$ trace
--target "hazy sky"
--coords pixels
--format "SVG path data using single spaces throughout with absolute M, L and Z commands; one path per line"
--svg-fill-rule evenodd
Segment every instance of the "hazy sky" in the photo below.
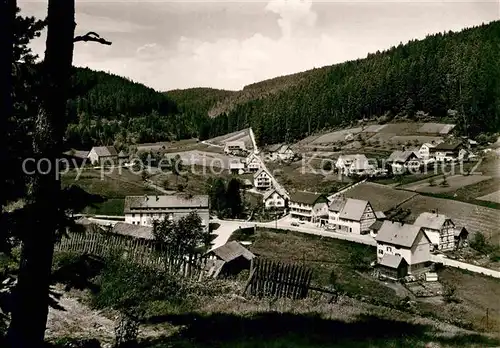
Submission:
M 350 1 L 271 0 L 267 2 L 259 1 L 140 1 L 122 0 L 100 1 L 76 0 L 77 35 L 92 30 L 114 43 L 111 47 L 92 43 L 79 43 L 75 45 L 74 64 L 125 76 L 159 90 L 195 87 L 209 87 L 240 90 L 244 85 L 269 78 L 362 57 L 369 53 L 433 33 L 464 28 L 500 19 L 499 0 L 473 1 L 438 1 L 434 0 Z M 19 0 L 19 5 L 25 14 L 46 17 L 46 2 L 39 0 Z M 34 51 L 43 55 L 45 37 L 33 43 Z

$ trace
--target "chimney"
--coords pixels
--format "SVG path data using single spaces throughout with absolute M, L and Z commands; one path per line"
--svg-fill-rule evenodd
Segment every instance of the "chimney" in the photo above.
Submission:
M 148 195 L 144 194 L 146 195 L 144 195 L 145 201 L 148 201 L 149 198 Z
M 159 201 L 159 197 L 160 196 L 156 195 L 156 201 Z

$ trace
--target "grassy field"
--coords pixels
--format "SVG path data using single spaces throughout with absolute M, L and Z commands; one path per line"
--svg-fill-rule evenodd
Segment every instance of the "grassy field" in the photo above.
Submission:
M 101 176 L 100 170 L 87 169 L 77 178 L 77 171 L 72 171 L 62 176 L 62 184 L 64 188 L 71 185 L 77 185 L 89 193 L 99 195 L 107 199 L 107 200 L 94 206 L 87 207 L 83 213 L 106 215 L 123 215 L 124 197 L 130 195 L 157 194 L 157 191 L 144 185 L 140 176 L 133 174 L 127 169 L 121 169 L 121 175 L 117 170 L 113 173 Z
M 415 193 L 406 191 L 398 190 L 376 183 L 367 182 L 358 185 L 348 190 L 345 194 L 346 197 L 359 199 L 368 200 L 376 211 L 386 211 L 410 198 L 415 195 Z
M 79 186 L 88 192 L 94 194 L 98 194 L 110 198 L 122 198 L 128 195 L 133 195 L 154 194 L 155 191 L 145 186 L 140 176 L 133 174 L 127 169 L 123 168 L 120 175 L 117 168 L 114 173 L 102 175 L 99 170 L 89 169 L 84 170 L 80 177 L 77 178 L 77 171 L 72 171 L 62 176 L 62 185 L 65 186 L 75 185 Z
M 481 182 L 486 181 L 492 179 L 491 177 L 480 175 L 470 175 L 466 176 L 462 175 L 456 175 L 452 176 L 446 177 L 446 181 L 448 185 L 444 186 L 441 184 L 443 181 L 443 177 L 441 176 L 434 177 L 434 182 L 432 187 L 428 180 L 424 180 L 405 185 L 399 187 L 406 190 L 418 192 L 437 193 L 443 193 L 456 192 L 460 190 L 464 191 L 463 197 L 464 195 L 468 198 L 474 198 L 469 195 L 469 191 L 464 189 L 468 186 L 477 185 L 481 188 Z

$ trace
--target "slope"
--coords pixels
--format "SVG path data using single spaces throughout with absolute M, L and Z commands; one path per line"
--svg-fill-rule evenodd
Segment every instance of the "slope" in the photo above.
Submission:
M 464 30 L 457 33 L 451 32 L 429 36 L 423 40 L 401 44 L 385 51 L 371 54 L 366 58 L 260 82 L 249 86 L 215 103 L 209 111 L 209 115 L 219 115 L 212 120 L 210 128 L 211 137 L 252 126 L 261 144 L 297 140 L 320 130 L 353 124 L 358 120 L 383 116 L 386 121 L 397 115 L 407 115 L 411 118 L 418 118 L 417 111 L 421 110 L 442 119 L 446 118 L 451 123 L 457 123 L 457 130 L 473 135 L 482 132 L 493 132 L 500 129 L 500 67 L 496 62 L 500 56 L 500 21 Z

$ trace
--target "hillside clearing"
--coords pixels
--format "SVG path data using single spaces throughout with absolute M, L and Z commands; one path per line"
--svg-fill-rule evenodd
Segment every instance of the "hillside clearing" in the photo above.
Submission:
M 469 185 L 473 185 L 492 178 L 488 176 L 478 175 L 455 175 L 453 176 L 446 177 L 446 181 L 448 184 L 448 186 L 442 186 L 441 183 L 443 181 L 443 177 L 438 176 L 433 178 L 434 182 L 433 186 L 431 186 L 429 180 L 425 180 L 416 182 L 400 187 L 400 188 L 411 191 L 420 192 L 439 193 L 448 192 L 452 192 L 465 187 Z
M 476 205 L 453 200 L 431 197 L 421 195 L 417 195 L 401 205 L 401 208 L 410 210 L 411 214 L 407 218 L 408 222 L 412 222 L 423 212 L 428 212 L 434 210 L 446 215 L 454 221 L 458 226 L 465 226 L 470 233 L 484 233 L 487 238 L 493 243 L 499 244 L 500 232 L 500 210 L 493 209 Z
M 368 200 L 376 211 L 387 211 L 416 195 L 416 193 L 394 189 L 384 185 L 370 182 L 364 182 L 346 191 L 344 195 L 349 198 L 353 198 L 365 200 Z

